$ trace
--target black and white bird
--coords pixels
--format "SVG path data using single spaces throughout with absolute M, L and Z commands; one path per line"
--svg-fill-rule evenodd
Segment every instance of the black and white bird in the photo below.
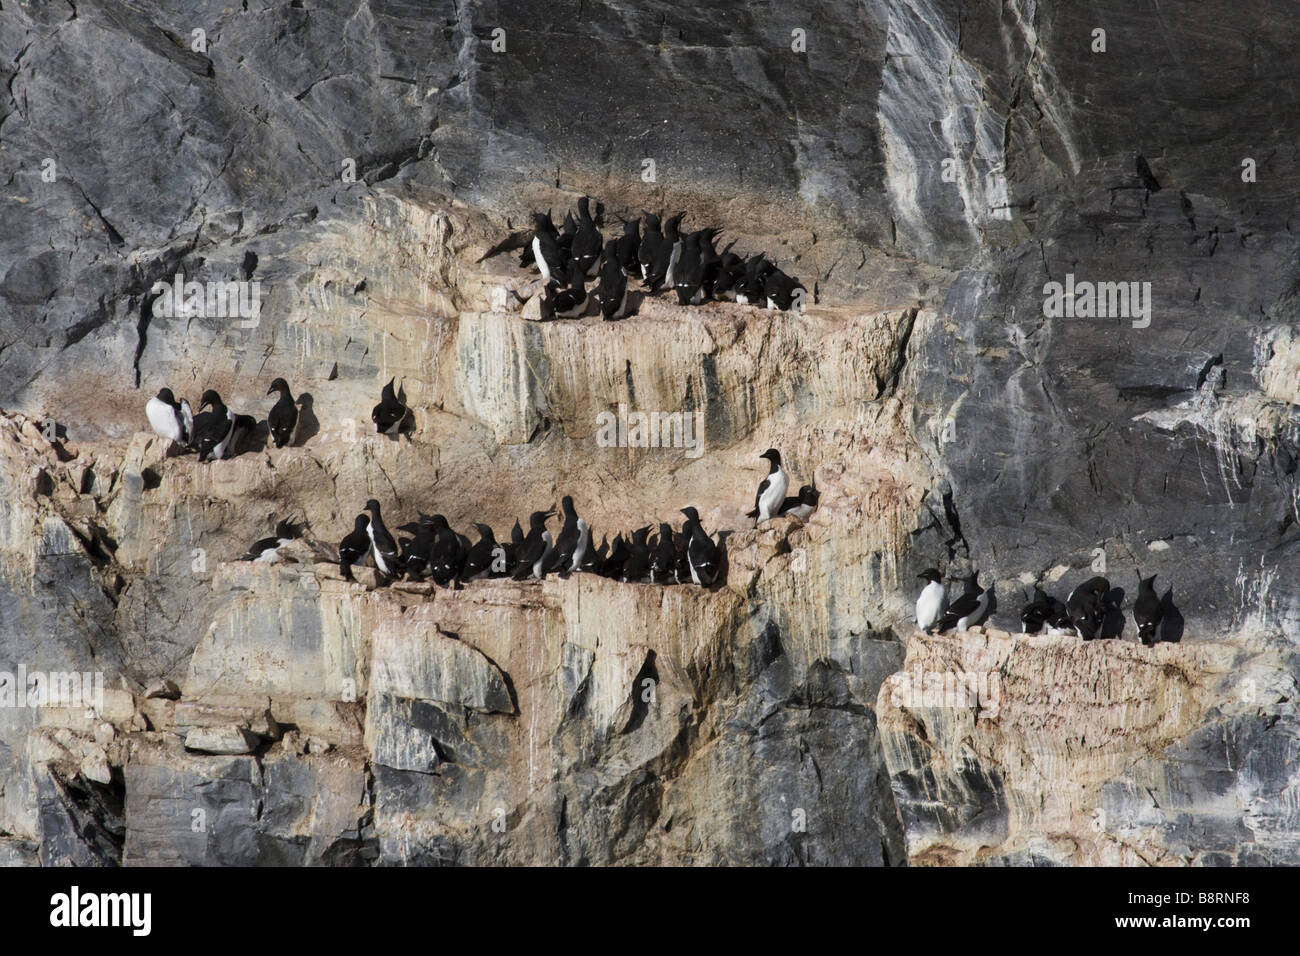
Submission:
M 820 495 L 814 484 L 802 486 L 797 497 L 785 497 L 778 511 L 778 516 L 793 517 L 801 521 L 806 521 L 817 507 Z
M 699 304 L 703 277 L 703 271 L 700 244 L 705 231 L 691 233 L 681 239 L 678 260 L 672 268 L 673 277 L 672 284 L 677 296 L 678 304 L 684 306 Z
M 1106 614 L 1106 598 L 1110 590 L 1110 585 L 1107 579 L 1099 575 L 1089 579 L 1074 589 L 1067 598 L 1066 605 L 1067 614 L 1077 636 L 1085 640 L 1092 640 L 1101 636 Z
M 590 542 L 595 539 L 588 527 L 588 535 L 589 545 L 579 566 L 578 570 L 584 573 L 600 575 L 608 554 L 608 543 L 607 538 L 602 538 L 602 544 L 598 547 L 591 546 Z
M 381 396 L 381 402 L 372 409 L 372 420 L 378 433 L 391 435 L 399 433 L 407 417 L 409 410 L 394 390 L 395 376 L 384 386 Z
M 534 215 L 535 230 L 532 245 L 533 258 L 545 282 L 557 282 L 564 273 L 566 259 L 560 244 L 560 237 L 548 213 L 544 215 L 539 213 Z
M 418 520 L 399 526 L 397 530 L 410 534 L 414 537 L 399 539 L 399 564 L 409 581 L 419 581 L 423 579 L 428 570 L 434 538 L 434 531 L 426 515 L 420 514 Z
M 588 297 L 585 285 L 586 281 L 585 269 L 581 262 L 575 257 L 570 264 L 569 285 L 564 288 L 548 285 L 544 295 L 544 302 L 549 305 L 556 318 L 576 318 L 582 316 L 586 309 Z
M 479 533 L 479 540 L 472 545 L 468 552 L 460 574 L 461 580 L 466 581 L 484 579 L 491 575 L 496 564 L 503 572 L 506 566 L 504 547 L 496 542 L 492 527 L 482 523 L 475 523 L 474 527 Z
M 719 268 L 713 285 L 712 292 L 714 297 L 723 300 L 736 301 L 737 293 L 741 286 L 745 276 L 745 267 L 744 262 L 739 255 L 726 250 L 720 257 Z
M 577 513 L 571 496 L 566 495 L 562 499 L 562 513 L 564 517 L 564 523 L 560 533 L 556 539 L 552 555 L 547 565 L 547 572 L 558 572 L 566 576 L 579 569 L 589 543 L 589 534 L 586 522 Z
M 631 540 L 628 545 L 628 556 L 622 568 L 621 580 L 630 583 L 638 583 L 643 581 L 649 573 L 651 556 L 647 538 L 651 530 L 651 525 L 634 530 Z
M 676 568 L 678 556 L 673 529 L 668 523 L 662 522 L 659 526 L 657 539 L 652 548 L 649 565 L 649 579 L 651 583 L 667 585 L 677 583 Z
M 451 529 L 443 514 L 434 514 L 428 522 L 435 536 L 430 556 L 430 573 L 435 583 L 443 587 L 451 586 L 458 577 L 465 559 L 464 551 L 459 536 Z
M 1154 587 L 1157 574 L 1143 579 L 1138 571 L 1139 591 L 1133 607 L 1133 617 L 1138 629 L 1138 635 L 1143 645 L 1152 646 L 1157 642 L 1157 633 L 1163 617 L 1163 607 Z
M 645 226 L 644 234 L 640 242 L 637 255 L 639 266 L 639 277 L 643 280 L 648 280 L 651 274 L 654 263 L 659 254 L 659 250 L 664 242 L 659 216 L 647 211 L 643 211 Z
M 765 276 L 764 287 L 767 308 L 788 311 L 793 307 L 800 312 L 804 311 L 806 292 L 800 283 L 776 267 Z
M 760 484 L 757 490 L 754 509 L 746 514 L 755 520 L 755 525 L 769 520 L 777 514 L 784 501 L 789 482 L 788 477 L 782 466 L 780 453 L 775 448 L 770 448 L 759 457 L 769 462 L 769 471 Z
M 623 234 L 614 241 L 614 257 L 626 276 L 639 268 L 638 256 L 641 243 L 639 228 L 639 220 L 634 219 L 624 222 Z M 606 242 L 604 254 L 608 259 L 611 246 Z
M 941 633 L 955 627 L 960 632 L 964 632 L 970 627 L 979 624 L 987 613 L 990 597 L 989 590 L 980 588 L 977 579 L 977 573 L 972 573 L 966 580 L 964 593 L 950 604 L 937 623 L 937 630 Z
M 623 536 L 619 532 L 610 545 L 609 551 L 601 566 L 600 574 L 605 577 L 617 580 L 621 580 L 624 565 L 629 557 L 629 551 Z
M 1035 585 L 1033 598 L 1021 608 L 1020 619 L 1022 623 L 1022 633 L 1031 634 L 1039 633 L 1056 612 L 1056 606 L 1060 603 L 1045 593 L 1040 586 Z
M 585 277 L 595 276 L 598 265 L 598 257 L 602 248 L 602 236 L 590 213 L 589 204 L 590 200 L 584 196 L 577 202 L 579 213 L 577 230 L 572 242 L 572 261 L 580 266 Z
M 146 403 L 146 415 L 155 433 L 161 437 L 169 439 L 182 445 L 189 445 L 193 433 L 193 414 L 188 402 L 183 399 L 177 402 L 170 388 L 164 387 Z
M 528 577 L 537 578 L 543 577 L 547 563 L 553 548 L 553 539 L 545 524 L 547 519 L 554 516 L 555 511 L 534 511 L 530 517 L 530 529 L 516 555 L 516 566 L 512 575 L 513 580 L 522 580 Z
M 614 248 L 616 240 L 611 240 L 606 243 L 600 268 L 597 294 L 603 319 L 609 321 L 623 318 L 627 315 L 628 303 L 628 280 L 625 268 L 620 262 L 620 256 Z
M 369 517 L 363 513 L 355 517 L 353 530 L 346 535 L 339 544 L 339 560 L 340 572 L 345 579 L 354 580 L 351 570 L 352 566 L 360 563 L 371 549 L 371 542 L 369 534 Z
M 664 222 L 663 233 L 665 242 L 660 251 L 660 261 L 656 263 L 655 272 L 661 282 L 670 288 L 675 287 L 676 275 L 676 268 L 682 253 L 682 237 L 680 233 L 680 224 L 686 213 L 681 212 Z
M 399 559 L 399 550 L 395 541 L 383 522 L 380 505 L 376 499 L 369 499 L 364 508 L 370 515 L 367 531 L 371 547 L 371 553 L 376 569 L 386 576 L 395 577 L 400 568 Z
M 235 420 L 235 415 L 225 406 L 216 390 L 209 389 L 204 391 L 200 401 L 199 413 L 194 419 L 193 444 L 197 451 L 200 461 L 215 461 L 226 457 L 233 437 Z
M 292 519 L 287 518 L 278 522 L 273 536 L 257 540 L 239 560 L 260 563 L 277 563 L 281 558 L 279 549 L 289 544 L 299 536 L 299 532 Z
M 948 608 L 947 594 L 940 571 L 930 567 L 917 576 L 927 582 L 916 601 L 916 619 L 918 628 L 924 632 L 928 632 L 937 624 Z
M 268 414 L 267 422 L 274 446 L 280 448 L 292 445 L 295 439 L 299 415 L 299 411 L 290 391 L 288 383 L 282 378 L 275 378 L 266 394 L 279 393 L 279 398 Z
M 776 267 L 761 255 L 757 255 L 746 261 L 744 276 L 736 293 L 735 301 L 740 304 L 764 305 L 766 298 L 766 277 Z
M 720 570 L 720 560 L 719 549 L 710 536 L 704 531 L 696 507 L 687 507 L 680 511 L 687 519 L 683 526 L 682 531 L 687 538 L 687 555 L 689 571 L 693 583 L 707 587 L 713 584 Z

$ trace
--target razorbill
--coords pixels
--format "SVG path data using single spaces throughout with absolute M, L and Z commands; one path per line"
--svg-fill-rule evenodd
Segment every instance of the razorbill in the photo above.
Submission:
M 193 432 L 193 414 L 188 402 L 183 399 L 178 402 L 169 388 L 165 387 L 146 403 L 146 414 L 151 426 L 157 435 L 183 445 L 189 445 Z
M 737 291 L 735 301 L 741 304 L 763 305 L 765 301 L 765 284 L 767 275 L 776 267 L 760 254 L 746 261 L 744 277 Z
M 820 495 L 814 484 L 802 486 L 797 497 L 786 497 L 780 506 L 778 512 L 779 516 L 798 518 L 801 521 L 806 521 L 817 507 Z
M 1158 574 L 1143 579 L 1138 571 L 1139 591 L 1133 607 L 1133 617 L 1138 629 L 1138 636 L 1144 645 L 1153 646 L 1157 641 L 1157 632 L 1163 616 L 1163 607 L 1154 587 L 1154 582 Z
M 576 257 L 570 263 L 569 285 L 562 289 L 552 286 L 547 287 L 550 292 L 548 305 L 556 318 L 576 318 L 582 316 L 586 309 L 588 297 L 585 285 L 586 278 L 584 267 Z M 548 298 L 544 292 L 544 302 Z
M 396 543 L 384 524 L 381 513 L 380 505 L 377 500 L 372 498 L 365 504 L 365 509 L 370 515 L 367 531 L 376 568 L 385 575 L 395 576 L 399 568 L 399 553 Z
M 475 523 L 474 528 L 479 532 L 479 540 L 470 547 L 461 570 L 460 578 L 464 581 L 477 580 L 489 576 L 499 551 L 502 559 L 501 567 L 504 567 L 504 549 L 496 541 L 492 527 L 482 523 Z
M 555 511 L 534 511 L 530 516 L 530 529 L 516 556 L 516 565 L 512 578 L 516 580 L 522 580 L 528 577 L 539 578 L 543 577 L 546 565 L 553 548 L 552 537 L 545 525 L 546 520 L 554 516 Z
M 628 545 L 628 556 L 623 565 L 620 579 L 625 582 L 634 583 L 643 581 L 649 572 L 650 560 L 650 552 L 647 540 L 652 526 L 645 526 L 634 531 L 631 541 Z
M 703 231 L 699 244 L 701 269 L 701 285 L 697 302 L 712 300 L 716 283 L 721 267 L 721 259 L 714 245 L 714 240 L 719 230 L 711 228 Z
M 1036 634 L 1040 632 L 1054 612 L 1053 600 L 1036 584 L 1032 600 L 1023 606 L 1020 613 L 1020 619 L 1022 623 L 1022 633 L 1031 634 Z
M 663 230 L 664 244 L 660 251 L 661 263 L 656 263 L 656 275 L 661 275 L 661 281 L 670 288 L 675 287 L 675 276 L 676 268 L 682 254 L 682 238 L 680 234 L 680 224 L 686 213 L 681 212 L 665 221 Z M 658 266 L 662 265 L 662 273 Z
M 664 241 L 658 216 L 647 211 L 643 211 L 645 226 L 644 234 L 640 242 L 637 255 L 640 279 L 648 281 L 660 248 Z
M 600 574 L 605 577 L 615 579 L 621 579 L 624 564 L 628 561 L 629 553 L 626 543 L 621 533 L 617 533 L 610 545 L 609 551 L 602 564 Z
M 712 289 L 713 296 L 718 299 L 736 301 L 737 297 L 737 292 L 743 282 L 745 275 L 744 263 L 740 256 L 727 250 L 721 256 L 718 270 Z
M 667 522 L 659 524 L 658 536 L 652 551 L 649 566 L 650 583 L 665 584 L 677 583 L 676 568 L 678 558 L 673 529 Z
M 351 570 L 351 566 L 360 563 L 371 548 L 371 541 L 369 535 L 369 517 L 364 514 L 360 514 L 355 517 L 353 530 L 344 537 L 339 545 L 339 565 L 341 574 L 345 579 L 354 580 Z
M 618 255 L 614 248 L 615 239 L 606 243 L 600 268 L 597 294 L 603 319 L 609 321 L 626 317 L 628 304 L 628 282 L 626 270 L 620 263 Z
M 299 415 L 297 406 L 291 394 L 288 383 L 282 378 L 275 378 L 266 394 L 278 392 L 280 396 L 268 415 L 267 422 L 274 446 L 280 448 L 292 445 L 295 439 Z
M 796 280 L 786 274 L 778 268 L 774 268 L 771 272 L 766 275 L 764 282 L 764 291 L 767 308 L 787 311 L 794 305 L 797 311 L 803 312 L 804 295 L 796 296 L 796 290 L 802 290 L 803 286 Z
M 224 457 L 229 458 L 235 457 L 242 451 L 245 441 L 259 429 L 259 423 L 253 416 L 240 414 L 233 417 L 231 437 L 226 447 Z
M 755 525 L 769 520 L 776 515 L 779 507 L 784 501 L 789 482 L 787 474 L 782 469 L 780 451 L 770 448 L 759 457 L 770 462 L 769 472 L 761 482 L 757 490 L 754 509 L 746 514 L 755 520 Z
M 533 258 L 545 282 L 558 281 L 558 277 L 562 275 L 565 261 L 560 244 L 560 238 L 548 213 L 544 215 L 539 213 L 534 215 L 535 232 L 532 244 Z
M 393 435 L 399 433 L 408 413 L 408 408 L 394 391 L 395 376 L 384 386 L 381 396 L 381 402 L 372 409 L 372 421 L 375 425 L 377 433 Z
M 234 431 L 234 414 L 225 406 L 216 390 L 209 389 L 204 391 L 200 401 L 199 413 L 194 419 L 194 432 L 193 443 L 198 452 L 199 461 L 210 461 L 219 460 L 225 457 Z
M 593 547 L 589 544 L 594 538 L 589 527 L 585 531 L 589 543 L 577 570 L 582 572 L 599 575 L 602 571 L 603 566 L 608 554 L 608 542 L 607 537 L 603 537 L 600 547 Z
M 418 520 L 399 526 L 397 530 L 411 534 L 412 538 L 399 540 L 399 565 L 405 573 L 408 580 L 421 581 L 428 569 L 431 551 L 433 546 L 434 533 L 427 516 L 420 514 Z
M 705 231 L 691 233 L 682 239 L 680 257 L 674 268 L 674 278 L 673 287 L 676 293 L 679 305 L 684 306 L 699 304 L 701 300 L 701 289 L 703 274 L 700 244 Z
M 578 516 L 571 496 L 565 495 L 561 502 L 564 521 L 561 531 L 555 542 L 552 555 L 545 568 L 549 572 L 560 572 L 566 575 L 576 569 L 581 559 L 576 554 L 586 524 Z
M 917 576 L 927 582 L 916 601 L 916 619 L 918 628 L 924 632 L 929 632 L 948 609 L 947 593 L 940 572 L 930 567 Z
M 590 277 L 595 275 L 598 264 L 597 260 L 602 248 L 602 236 L 589 211 L 589 199 L 584 196 L 577 201 L 579 214 L 576 233 L 572 241 L 572 260 L 582 268 L 584 276 Z
M 460 538 L 451 528 L 443 515 L 435 514 L 428 522 L 435 535 L 434 543 L 430 556 L 430 574 L 435 583 L 443 587 L 454 585 L 465 559 Z
M 978 586 L 977 573 L 972 573 L 966 580 L 964 593 L 948 607 L 937 623 L 937 629 L 941 633 L 955 627 L 960 632 L 964 632 L 970 627 L 980 623 L 987 611 L 989 602 L 989 591 Z
M 291 519 L 287 518 L 278 522 L 273 536 L 258 540 L 247 551 L 240 560 L 258 563 L 276 563 L 280 560 L 279 549 L 284 546 L 289 544 L 298 537 L 298 531 Z
M 1089 579 L 1074 589 L 1067 598 L 1066 605 L 1067 614 L 1077 636 L 1085 640 L 1093 640 L 1100 636 L 1106 613 L 1105 599 L 1110 590 L 1110 584 L 1106 578 L 1097 576 Z
M 625 275 L 639 267 L 639 261 L 638 257 L 641 241 L 639 230 L 639 220 L 634 219 L 623 223 L 623 234 L 614 241 L 615 259 Z M 605 257 L 609 256 L 610 245 L 606 242 L 605 249 Z
M 694 507 L 687 507 L 680 511 L 687 519 L 683 526 L 682 533 L 688 537 L 687 549 L 688 565 L 693 583 L 706 587 L 712 585 L 719 571 L 719 549 L 708 534 L 704 531 L 697 511 Z

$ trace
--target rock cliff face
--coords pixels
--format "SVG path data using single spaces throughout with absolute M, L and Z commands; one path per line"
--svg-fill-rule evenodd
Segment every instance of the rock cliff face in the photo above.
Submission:
M 1110 0 L 1080 8 L 1009 2 L 729 3 L 695 13 L 669 3 L 12 2 L 0 0 L 0 646 L 0 704 L 7 674 L 76 675 L 93 689 L 90 706 L 0 706 L 0 863 L 635 864 L 1300 863 L 1296 642 L 1300 641 L 1300 342 L 1297 338 L 1296 146 L 1285 136 L 1298 26 L 1266 3 L 1204 3 L 1174 16 Z M 331 554 L 367 497 L 404 521 L 422 510 L 497 528 L 571 493 L 598 535 L 674 518 L 689 503 L 725 538 L 727 580 L 713 589 L 623 584 L 585 575 L 539 582 L 477 581 L 459 591 L 341 579 Z M 493 249 L 537 208 L 562 209 L 584 192 L 604 199 L 607 219 L 667 206 L 722 226 L 743 252 L 765 250 L 815 293 L 806 316 L 647 299 L 628 321 L 528 322 L 537 282 Z M 300 444 L 202 465 L 146 431 L 143 402 L 164 383 L 190 398 L 215 387 L 236 410 L 265 416 L 273 376 L 306 393 Z M 1061 594 L 1099 569 L 1133 596 L 1138 569 L 1169 588 L 1166 643 L 1093 642 L 1005 633 L 1034 580 Z M 1001 602 L 988 629 L 925 637 L 911 623 L 917 571 L 979 569 Z M 823 504 L 806 524 L 784 519 L 754 531 L 745 517 L 768 445 L 780 447 L 797 484 L 816 479 Z M 153 289 L 174 278 L 261 283 L 257 317 L 165 317 Z M 698 447 L 610 448 L 596 441 L 602 414 L 623 407 L 698 419 Z M 400 379 L 416 417 L 411 441 L 373 435 L 367 415 L 389 377 Z M 234 560 L 288 513 L 310 530 L 279 566 Z

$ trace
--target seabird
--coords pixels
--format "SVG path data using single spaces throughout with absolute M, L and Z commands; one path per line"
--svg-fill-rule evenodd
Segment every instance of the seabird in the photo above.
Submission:
M 1144 645 L 1151 646 L 1157 642 L 1156 633 L 1163 616 L 1163 607 L 1154 587 L 1154 582 L 1158 574 L 1143 579 L 1138 571 L 1139 585 L 1139 592 L 1133 607 L 1133 617 L 1138 629 L 1138 636 Z
M 539 213 L 534 215 L 535 233 L 532 243 L 533 258 L 545 282 L 559 281 L 556 278 L 564 273 L 565 258 L 560 245 L 560 238 L 548 213 L 544 215 Z
M 233 415 L 232 431 L 230 439 L 226 447 L 224 457 L 229 458 L 235 457 L 239 454 L 246 439 L 258 430 L 259 424 L 257 420 L 250 415 Z
M 703 275 L 700 246 L 703 232 L 694 232 L 683 238 L 680 244 L 681 250 L 678 261 L 673 269 L 673 285 L 679 305 L 684 306 L 698 304 Z
M 970 627 L 980 623 L 987 611 L 989 602 L 989 590 L 980 588 L 977 581 L 977 573 L 972 573 L 966 580 L 964 593 L 948 607 L 938 621 L 937 628 L 940 633 L 956 627 L 959 632 L 964 632 Z
M 197 450 L 200 462 L 218 460 L 225 457 L 234 431 L 234 414 L 225 406 L 216 390 L 208 389 L 202 394 L 199 409 L 199 413 L 194 419 L 194 432 L 193 443 Z
M 770 464 L 769 473 L 761 482 L 757 490 L 754 509 L 747 513 L 747 517 L 756 518 L 755 525 L 769 520 L 777 514 L 777 510 L 784 501 L 789 482 L 787 474 L 782 469 L 780 452 L 773 448 L 769 448 L 759 458 L 768 460 Z
M 718 272 L 714 282 L 712 292 L 715 298 L 733 301 L 737 301 L 737 292 L 745 279 L 745 268 L 743 260 L 736 254 L 728 251 L 721 254 Z
M 767 275 L 764 281 L 764 290 L 767 308 L 788 311 L 794 304 L 798 311 L 803 311 L 804 296 L 796 296 L 796 290 L 802 290 L 803 286 L 796 280 L 786 274 L 778 268 L 774 268 Z
M 614 539 L 610 546 L 609 552 L 602 565 L 600 573 L 604 577 L 615 579 L 621 579 L 624 565 L 628 559 L 629 553 L 626 543 L 620 532 Z
M 916 619 L 918 628 L 924 632 L 929 632 L 948 609 L 947 593 L 940 572 L 936 569 L 930 567 L 917 576 L 927 582 L 916 601 Z
M 556 318 L 576 318 L 582 316 L 586 309 L 588 297 L 585 286 L 585 269 L 576 257 L 570 263 L 569 287 L 561 289 L 551 286 L 546 287 L 551 291 L 549 303 Z
M 589 546 L 592 538 L 590 527 L 586 532 L 589 544 L 579 564 L 578 570 L 584 573 L 597 574 L 602 574 L 602 569 L 608 553 L 608 543 L 607 538 L 602 537 L 602 543 L 598 548 Z
M 590 214 L 588 197 L 583 196 L 577 203 L 579 213 L 577 230 L 572 242 L 572 253 L 573 261 L 581 266 L 584 276 L 589 277 L 594 276 L 598 265 L 597 259 L 602 249 L 602 236 Z
M 184 400 L 177 401 L 169 387 L 164 387 L 146 403 L 146 414 L 151 426 L 157 435 L 183 445 L 189 444 L 193 433 L 193 414 L 188 402 Z
M 736 294 L 736 301 L 741 304 L 762 305 L 765 301 L 765 282 L 767 275 L 776 267 L 760 254 L 746 261 L 744 277 Z
M 266 394 L 277 392 L 281 395 L 267 416 L 268 427 L 275 447 L 280 448 L 292 445 L 295 439 L 299 415 L 298 409 L 291 394 L 288 383 L 282 378 L 275 378 Z
M 600 268 L 597 292 L 603 319 L 609 321 L 626 317 L 628 304 L 628 282 L 626 270 L 620 263 L 618 255 L 614 248 L 616 240 L 611 240 L 606 243 Z
M 577 569 L 582 556 L 578 554 L 578 549 L 581 544 L 585 552 L 585 544 L 583 537 L 586 530 L 586 523 L 578 516 L 571 496 L 565 495 L 562 499 L 562 512 L 564 516 L 564 523 L 560 533 L 556 539 L 552 554 L 546 568 L 548 572 L 560 572 L 566 575 Z
M 375 425 L 378 433 L 393 435 L 399 432 L 408 414 L 408 408 L 394 391 L 395 376 L 383 388 L 380 403 L 372 409 L 372 421 Z
M 355 519 L 353 530 L 344 537 L 339 545 L 339 560 L 340 572 L 345 579 L 354 580 L 351 570 L 351 566 L 360 562 L 371 549 L 371 542 L 368 531 L 369 525 L 369 517 L 364 514 L 358 514 Z
M 473 544 L 467 554 L 460 576 L 463 581 L 476 580 L 488 577 L 492 572 L 493 565 L 500 556 L 500 568 L 505 569 L 504 548 L 496 542 L 493 530 L 487 525 L 479 522 L 473 525 L 480 535 L 479 541 Z
M 719 549 L 702 527 L 697 510 L 693 507 L 687 507 L 680 511 L 687 519 L 683 526 L 683 534 L 688 536 L 687 553 L 691 578 L 694 583 L 706 587 L 712 585 L 719 571 Z
M 651 212 L 643 211 L 645 226 L 644 235 L 640 242 L 637 256 L 640 267 L 640 276 L 648 286 L 654 263 L 664 240 L 661 230 L 659 217 Z
M 645 527 L 634 530 L 632 540 L 628 546 L 628 556 L 622 568 L 621 581 L 635 583 L 643 581 L 649 572 L 650 558 L 650 552 L 647 541 L 652 526 Z
M 1085 640 L 1092 640 L 1099 637 L 1105 620 L 1105 598 L 1111 588 L 1107 578 L 1097 576 L 1089 579 L 1074 589 L 1068 597 L 1066 603 L 1067 614 L 1077 636 Z
M 387 576 L 395 576 L 399 568 L 399 553 L 396 543 L 383 523 L 380 506 L 377 500 L 372 498 L 366 502 L 365 509 L 370 515 L 367 531 L 371 546 L 371 551 L 377 570 Z
M 686 212 L 681 212 L 665 221 L 663 230 L 664 244 L 660 249 L 661 262 L 656 263 L 656 275 L 661 275 L 661 281 L 671 288 L 675 286 L 675 272 L 682 253 L 682 239 L 679 228 Z M 662 264 L 662 273 L 659 269 Z
M 624 230 L 622 235 L 614 241 L 615 259 L 625 275 L 639 266 L 638 254 L 641 242 L 639 231 L 639 220 L 624 221 Z M 605 249 L 605 257 L 609 256 L 610 245 L 606 242 Z
M 261 539 L 255 542 L 240 560 L 258 563 L 276 563 L 280 560 L 279 549 L 295 540 L 298 536 L 298 532 L 291 519 L 286 518 L 276 524 L 274 536 Z
M 663 522 L 659 524 L 658 537 L 652 552 L 649 567 L 650 583 L 667 584 L 677 583 L 676 570 L 678 554 L 675 544 L 673 528 L 668 523 Z
M 539 578 L 543 577 L 546 564 L 552 551 L 552 536 L 545 526 L 546 520 L 554 515 L 555 511 L 534 511 L 530 517 L 530 530 L 517 554 L 517 563 L 512 576 L 514 580 L 522 580 L 527 577 Z
M 445 588 L 455 582 L 465 560 L 459 536 L 452 530 L 444 516 L 436 513 L 429 521 L 430 527 L 436 535 L 430 557 L 430 573 L 435 583 Z
M 805 522 L 818 505 L 820 494 L 814 485 L 803 485 L 797 497 L 785 497 L 778 511 L 778 516 L 793 517 Z

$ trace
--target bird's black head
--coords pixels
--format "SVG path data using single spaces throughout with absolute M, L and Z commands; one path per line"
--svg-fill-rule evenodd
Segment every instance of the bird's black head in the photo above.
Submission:
M 368 515 L 364 514 L 358 514 L 354 520 L 354 530 L 360 532 L 364 532 L 368 526 L 370 520 Z
M 289 392 L 289 387 L 287 382 L 282 378 L 277 377 L 271 384 L 267 393 L 269 395 L 277 391 L 286 394 Z
M 639 232 L 639 221 L 634 219 L 629 221 L 624 222 L 624 235 L 629 236 L 636 236 Z
M 942 581 L 942 576 L 938 570 L 933 568 L 930 568 L 925 570 L 918 575 L 918 578 L 937 583 Z
M 779 451 L 774 448 L 770 448 L 761 455 L 759 457 L 770 461 L 773 465 L 780 466 L 781 464 L 781 456 Z
M 1145 578 L 1142 577 L 1140 571 L 1138 571 L 1140 586 L 1147 587 L 1154 589 L 1154 583 L 1158 575 L 1154 574 Z
M 175 405 L 176 401 L 170 388 L 165 387 L 160 389 L 156 397 L 169 405 Z
M 692 506 L 688 506 L 688 507 L 681 509 L 681 513 L 690 520 L 698 523 L 700 519 L 696 508 Z
M 218 406 L 223 404 L 219 394 L 214 390 L 208 389 L 203 392 L 200 401 L 199 411 L 201 411 L 205 408 Z
M 571 495 L 565 495 L 561 502 L 563 511 L 566 516 L 571 516 L 576 514 L 573 499 Z
M 381 510 L 379 502 L 374 498 L 368 500 L 364 506 L 364 509 L 374 515 L 378 516 Z
M 555 512 L 552 509 L 547 511 L 535 511 L 530 516 L 530 526 L 533 528 L 543 528 L 547 519 L 554 516 Z
M 475 523 L 474 526 L 478 532 L 481 540 L 486 540 L 495 543 L 495 538 L 494 533 L 491 527 L 482 523 Z
M 820 494 L 814 485 L 805 485 L 800 488 L 799 497 L 801 502 L 810 505 L 816 505 L 819 500 Z
M 1111 589 L 1109 581 L 1103 577 L 1096 577 L 1090 582 L 1092 592 L 1098 596 L 1103 597 L 1108 594 Z

